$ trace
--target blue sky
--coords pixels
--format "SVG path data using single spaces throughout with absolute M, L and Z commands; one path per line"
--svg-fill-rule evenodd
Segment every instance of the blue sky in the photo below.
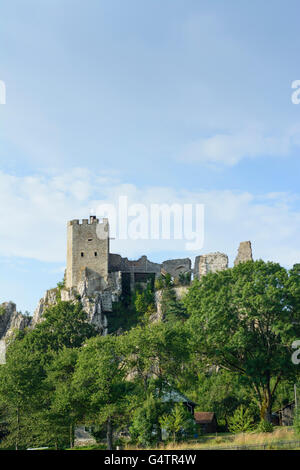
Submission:
M 291 82 L 300 78 L 299 2 L 276 0 L 271 2 L 227 0 L 218 1 L 140 0 L 79 1 L 75 0 L 2 0 L 0 15 L 0 79 L 5 82 L 7 90 L 6 105 L 0 105 L 0 301 L 14 300 L 19 309 L 32 312 L 46 289 L 54 286 L 62 277 L 65 264 L 65 227 L 68 219 L 85 217 L 101 201 L 112 202 L 121 194 L 126 194 L 134 202 L 196 202 L 205 204 L 205 243 L 201 252 L 222 251 L 228 253 L 232 264 L 239 241 L 251 239 L 255 257 L 277 261 L 288 267 L 300 260 L 300 194 L 299 189 L 300 107 L 291 103 Z M 199 254 L 186 252 L 180 244 L 122 243 L 114 241 L 111 249 L 133 258 L 145 253 L 155 260 Z

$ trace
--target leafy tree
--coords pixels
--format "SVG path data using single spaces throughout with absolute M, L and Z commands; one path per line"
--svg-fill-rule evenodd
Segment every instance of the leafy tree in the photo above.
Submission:
M 6 357 L 6 364 L 0 367 L 0 401 L 6 405 L 6 416 L 9 434 L 4 443 L 5 446 L 12 446 L 17 450 L 24 447 L 27 443 L 28 429 L 30 425 L 30 417 L 34 408 L 37 404 L 37 396 L 41 389 L 41 383 L 44 376 L 44 372 L 40 362 L 39 355 L 26 348 L 19 342 L 10 347 Z
M 171 287 L 167 287 L 162 291 L 161 306 L 161 312 L 163 316 L 163 319 L 169 321 L 174 322 L 180 320 L 185 320 L 187 317 L 186 310 L 184 306 L 183 302 L 177 299 L 175 290 Z
M 294 419 L 293 425 L 295 433 L 298 436 L 300 436 L 300 410 L 298 409 L 295 414 Z
M 141 288 L 136 289 L 134 299 L 134 304 L 137 312 L 143 315 L 147 312 L 149 308 L 154 307 L 154 295 L 151 283 L 152 282 L 148 282 L 145 289 L 141 289 Z
M 300 335 L 300 312 L 299 308 L 300 288 L 300 279 L 299 270 L 287 271 L 278 264 L 260 261 L 249 261 L 238 265 L 232 269 L 204 276 L 201 281 L 194 281 L 185 299 L 185 304 L 190 318 L 188 322 L 190 329 L 194 353 L 198 358 L 231 371 L 239 373 L 245 384 L 254 390 L 259 404 L 261 417 L 270 421 L 272 408 L 278 384 L 283 380 L 293 377 L 296 372 L 291 360 L 291 342 Z
M 78 349 L 68 348 L 64 348 L 56 354 L 53 360 L 46 369 L 47 376 L 44 382 L 45 394 L 45 404 L 47 412 L 42 414 L 43 429 L 47 431 L 44 434 L 53 441 L 56 448 L 60 447 L 60 443 L 65 443 L 68 436 L 70 448 L 73 448 L 74 438 L 74 431 L 76 422 L 82 418 L 80 403 L 76 400 L 76 396 L 74 392 L 72 381 L 75 368 L 78 356 Z M 57 438 L 60 434 L 60 439 Z
M 186 393 L 197 403 L 197 409 L 202 410 L 215 412 L 218 420 L 218 424 L 223 426 L 228 430 L 228 421 L 238 407 L 242 405 L 247 405 L 253 415 L 257 418 L 260 416 L 255 416 L 258 410 L 253 391 L 244 385 L 237 373 L 233 373 L 223 369 L 217 370 L 212 370 L 208 371 L 203 367 L 204 370 L 198 374 L 196 383 L 191 382 L 187 384 L 188 388 Z
M 97 426 L 106 425 L 107 433 L 107 447 L 110 451 L 113 447 L 113 436 L 114 426 L 122 415 L 122 408 L 125 407 L 125 400 L 127 384 L 125 383 L 121 357 L 118 344 L 118 337 L 110 336 L 101 336 L 90 339 L 80 351 L 73 379 L 73 385 L 75 390 L 76 398 L 81 405 L 84 411 L 86 420 Z
M 129 430 L 132 442 L 136 443 L 143 447 L 149 447 L 157 444 L 161 439 L 161 434 L 159 420 L 162 412 L 165 411 L 166 405 L 164 404 L 151 393 L 149 393 L 146 398 L 136 407 L 132 415 L 132 421 Z
M 183 325 L 177 322 L 173 324 L 159 322 L 144 325 L 140 325 L 125 334 L 122 339 L 122 343 L 124 359 L 124 363 L 127 373 L 136 381 L 140 381 L 146 393 L 150 384 L 155 378 L 157 381 L 157 387 L 160 389 L 162 385 L 166 382 L 174 383 L 181 371 L 183 366 L 187 362 L 189 357 L 188 338 L 187 333 Z
M 80 302 L 75 303 L 63 301 L 59 301 L 56 305 L 48 308 L 44 313 L 43 320 L 32 332 L 30 339 L 36 339 L 35 343 L 38 350 L 42 347 L 55 351 L 59 351 L 65 347 L 70 348 L 77 348 L 81 346 L 86 339 L 97 335 L 98 333 L 93 325 L 89 324 L 86 312 L 84 311 Z
M 170 273 L 165 273 L 167 274 L 161 274 L 158 279 L 155 280 L 155 289 L 158 290 L 159 290 L 165 287 L 165 288 L 172 287 L 174 284 L 172 277 Z
M 180 285 L 186 286 L 190 285 L 191 279 L 191 273 L 187 272 L 188 273 L 180 273 L 178 279 Z
M 0 396 L 7 407 L 7 417 L 9 434 L 2 445 L 13 445 L 17 449 L 40 442 L 48 442 L 58 445 L 58 441 L 54 436 L 60 436 L 60 442 L 65 441 L 65 431 L 66 423 L 73 415 L 67 417 L 57 410 L 59 401 L 58 396 L 66 400 L 69 395 L 67 391 L 66 370 L 62 372 L 62 379 L 57 381 L 55 386 L 50 387 L 51 373 L 54 374 L 54 369 L 50 370 L 52 363 L 54 368 L 58 355 L 66 348 L 72 349 L 81 346 L 87 338 L 93 336 L 97 333 L 94 327 L 87 323 L 87 315 L 82 309 L 81 304 L 73 304 L 69 302 L 59 302 L 56 306 L 49 308 L 45 313 L 45 319 L 33 329 L 20 332 L 16 335 L 14 340 L 10 342 L 6 357 L 6 364 L 0 368 Z M 64 353 L 71 359 L 71 354 Z
M 250 411 L 243 406 L 240 406 L 235 412 L 233 416 L 229 419 L 229 431 L 233 433 L 239 433 L 243 432 L 243 433 L 252 431 L 254 428 L 253 418 L 251 415 Z
M 170 435 L 172 435 L 173 440 L 174 444 L 177 440 L 182 438 L 183 436 L 187 437 L 191 436 L 195 428 L 195 424 L 193 419 L 191 415 L 188 410 L 184 408 L 182 404 L 176 403 L 171 412 L 160 417 L 159 421 L 162 428 Z

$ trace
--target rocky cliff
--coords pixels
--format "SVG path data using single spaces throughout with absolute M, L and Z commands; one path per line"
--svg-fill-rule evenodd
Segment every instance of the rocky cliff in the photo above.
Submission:
M 12 302 L 6 302 L 1 304 L 0 305 L 0 364 L 3 364 L 5 361 L 5 354 L 7 342 L 12 334 L 17 330 L 22 330 L 31 324 L 31 318 L 23 315 L 19 312 L 17 312 L 16 305 Z

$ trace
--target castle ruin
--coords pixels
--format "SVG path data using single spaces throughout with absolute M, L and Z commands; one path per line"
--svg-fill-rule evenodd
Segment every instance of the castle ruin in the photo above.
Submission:
M 194 266 L 189 258 L 174 259 L 166 260 L 161 263 L 152 262 L 144 255 L 136 260 L 131 260 L 118 254 L 110 253 L 109 220 L 104 218 L 101 222 L 95 215 L 90 217 L 79 222 L 78 218 L 67 223 L 67 251 L 65 277 L 63 287 L 47 290 L 44 296 L 39 302 L 31 322 L 21 314 L 10 313 L 10 303 L 1 304 L 7 315 L 2 317 L 3 329 L 0 328 L 0 363 L 3 362 L 5 351 L 5 340 L 10 337 L 14 324 L 19 330 L 27 326 L 34 327 L 38 322 L 42 321 L 44 312 L 48 307 L 56 304 L 58 292 L 62 301 L 76 301 L 80 299 L 89 321 L 97 327 L 100 334 L 108 334 L 108 317 L 113 308 L 113 303 L 119 301 L 125 293 L 129 293 L 133 291 L 137 283 L 144 284 L 168 273 L 173 279 L 177 279 L 183 274 L 199 279 L 209 273 L 214 273 L 228 268 L 228 255 L 218 252 L 196 256 Z M 253 260 L 251 244 L 249 241 L 240 244 L 237 256 L 233 265 L 249 260 Z M 188 287 L 177 287 L 176 295 L 182 296 Z M 155 297 L 159 303 L 159 291 Z M 18 321 L 10 321 L 11 317 L 15 320 L 16 314 Z M 159 304 L 157 309 L 159 313 Z

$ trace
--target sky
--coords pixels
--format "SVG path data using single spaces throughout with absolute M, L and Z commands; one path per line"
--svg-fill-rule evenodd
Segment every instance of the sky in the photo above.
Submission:
M 145 254 L 154 261 L 219 251 L 228 254 L 232 266 L 240 241 L 252 240 L 254 258 L 275 261 L 288 268 L 300 261 L 300 193 L 299 184 L 300 162 L 300 106 L 292 103 L 292 81 L 300 79 L 299 1 L 276 0 L 271 2 L 230 0 L 151 0 L 87 0 L 0 0 L 0 79 L 6 85 L 6 104 L 0 104 L 0 302 L 13 300 L 19 310 L 33 312 L 40 297 L 62 279 L 65 266 L 66 246 L 66 224 L 68 220 L 85 218 L 102 203 L 116 203 L 120 195 L 126 195 L 131 203 L 205 204 L 204 243 L 200 251 L 187 251 L 182 239 L 171 243 L 149 240 L 111 240 L 111 250 L 133 259 Z

